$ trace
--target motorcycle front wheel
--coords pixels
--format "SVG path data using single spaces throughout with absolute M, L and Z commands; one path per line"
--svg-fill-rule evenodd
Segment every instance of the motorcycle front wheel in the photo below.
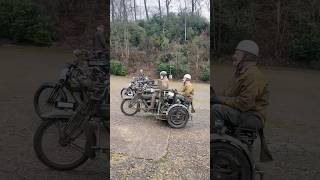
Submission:
M 121 109 L 122 113 L 123 113 L 128 116 L 132 116 L 136 114 L 139 110 L 140 109 L 140 105 L 139 102 L 131 99 L 124 99 L 121 104 Z
M 80 134 L 76 139 L 69 142 L 65 142 L 62 140 L 63 134 L 62 136 L 63 129 L 67 123 L 67 119 L 58 119 L 54 120 L 49 120 L 43 121 L 37 130 L 34 136 L 33 142 L 35 152 L 39 160 L 44 164 L 49 167 L 54 169 L 63 171 L 75 169 L 87 161 L 89 157 L 85 153 L 85 146 L 87 142 L 87 138 L 84 133 Z
M 40 117 L 43 117 L 44 114 L 51 112 L 55 109 L 55 103 L 58 101 L 67 102 L 67 96 L 65 92 L 60 88 L 56 88 L 56 86 L 55 85 L 45 84 L 40 87 L 37 90 L 34 96 L 34 100 L 33 103 L 36 114 Z
M 211 167 L 212 168 L 210 173 L 212 179 L 227 180 L 253 180 L 252 169 L 250 163 L 250 162 L 246 156 L 243 151 L 239 150 L 238 148 L 231 144 L 226 142 L 214 142 L 210 144 L 211 148 L 210 154 L 211 153 L 212 153 L 210 163 L 212 164 Z

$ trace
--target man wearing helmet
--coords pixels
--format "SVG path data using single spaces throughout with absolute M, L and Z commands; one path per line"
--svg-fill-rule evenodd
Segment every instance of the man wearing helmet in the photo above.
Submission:
M 165 71 L 161 71 L 160 74 L 160 81 L 159 79 L 157 86 L 158 84 L 158 88 L 162 90 L 170 88 L 169 87 L 169 80 L 167 76 L 167 72 Z M 154 109 L 154 106 L 156 97 L 160 96 L 159 95 L 159 92 L 154 92 L 152 96 L 151 103 L 149 109 Z
M 225 123 L 242 128 L 254 129 L 258 131 L 261 139 L 261 161 L 267 161 L 272 160 L 271 154 L 269 153 L 263 134 L 263 129 L 266 118 L 266 109 L 269 103 L 268 100 L 269 93 L 268 86 L 268 82 L 256 65 L 256 62 L 259 51 L 258 45 L 254 42 L 250 40 L 243 40 L 238 44 L 232 57 L 233 63 L 235 70 L 232 80 L 228 88 L 224 92 L 223 96 L 217 96 L 214 92 L 212 99 L 213 106 L 212 107 L 212 114 L 214 122 L 219 119 L 224 121 Z
M 140 69 L 138 76 L 138 80 L 145 80 L 145 76 L 143 72 L 143 69 Z
M 192 102 L 194 93 L 194 89 L 191 83 L 191 75 L 189 74 L 185 74 L 183 78 L 183 85 L 181 89 L 181 93 L 183 96 L 191 101 L 191 112 L 193 113 L 195 112 Z

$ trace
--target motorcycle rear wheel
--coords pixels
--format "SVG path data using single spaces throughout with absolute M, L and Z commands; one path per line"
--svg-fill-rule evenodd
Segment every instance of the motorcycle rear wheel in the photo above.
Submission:
M 250 163 L 250 162 L 247 157 L 243 152 L 233 145 L 229 143 L 225 142 L 214 142 L 210 144 L 211 148 L 211 158 L 210 163 L 212 167 L 210 174 L 212 179 L 221 180 L 253 180 L 252 177 L 252 169 Z
M 167 120 L 170 127 L 175 128 L 184 128 L 186 125 L 189 119 L 189 112 L 184 108 L 177 106 L 169 110 L 168 115 L 168 120 Z

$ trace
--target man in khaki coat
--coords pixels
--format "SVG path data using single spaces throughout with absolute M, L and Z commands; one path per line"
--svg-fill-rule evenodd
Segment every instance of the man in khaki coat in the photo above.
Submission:
M 195 109 L 194 109 L 193 105 L 192 101 L 193 103 L 194 90 L 193 86 L 191 82 L 191 75 L 189 74 L 185 74 L 183 78 L 183 85 L 181 89 L 181 95 L 182 95 L 186 98 L 191 101 L 191 113 L 195 113 Z
M 263 136 L 263 133 L 264 124 L 266 120 L 266 110 L 269 103 L 268 100 L 269 93 L 268 86 L 268 82 L 256 65 L 256 60 L 258 55 L 259 49 L 257 44 L 250 40 L 243 40 L 238 45 L 233 56 L 232 57 L 235 70 L 233 77 L 227 89 L 224 91 L 223 96 L 218 96 L 214 93 L 212 99 L 213 106 L 212 113 L 214 122 L 219 119 L 228 124 L 242 128 L 254 129 L 258 131 L 260 136 Z M 262 161 L 267 161 L 272 159 L 263 137 L 261 139 L 262 151 L 268 154 L 262 154 L 263 156 Z

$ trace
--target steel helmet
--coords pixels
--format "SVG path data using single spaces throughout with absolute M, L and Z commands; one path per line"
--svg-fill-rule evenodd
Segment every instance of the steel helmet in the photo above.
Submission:
M 254 41 L 250 40 L 243 40 L 239 42 L 236 48 L 236 50 L 239 50 L 244 51 L 248 53 L 252 54 L 256 56 L 258 56 L 259 52 L 259 48 L 257 44 Z
M 191 75 L 189 74 L 185 74 L 183 78 L 183 79 L 187 79 L 191 80 Z
M 165 71 L 161 71 L 160 74 L 160 76 L 166 76 L 167 74 L 167 72 Z

